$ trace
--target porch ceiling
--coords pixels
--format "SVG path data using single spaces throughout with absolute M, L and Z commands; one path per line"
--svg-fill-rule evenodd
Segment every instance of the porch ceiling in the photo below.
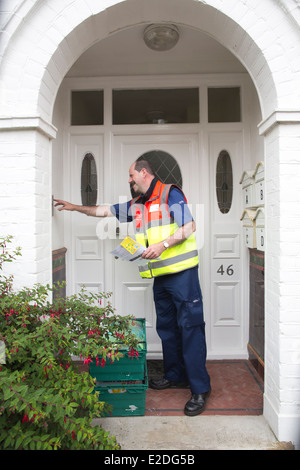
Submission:
M 150 75 L 220 73 L 233 73 L 246 72 L 245 68 L 233 54 L 215 40 L 202 32 L 179 24 L 180 38 L 178 43 L 172 50 L 164 52 L 157 52 L 150 50 L 143 42 L 143 32 L 146 25 L 138 25 L 118 32 L 96 44 L 83 53 L 68 72 L 67 77 L 85 77 L 131 75 Z

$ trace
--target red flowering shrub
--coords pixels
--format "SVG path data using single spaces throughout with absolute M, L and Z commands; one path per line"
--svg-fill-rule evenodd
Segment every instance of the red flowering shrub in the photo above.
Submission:
M 97 296 L 83 291 L 77 295 L 58 300 L 54 303 L 49 300 L 52 294 L 50 286 L 37 285 L 32 288 L 24 288 L 15 293 L 13 289 L 13 278 L 1 274 L 5 262 L 14 261 L 20 254 L 20 248 L 10 253 L 6 246 L 11 240 L 11 236 L 0 239 L 0 449 L 120 449 L 115 437 L 111 436 L 100 427 L 92 425 L 92 420 L 102 415 L 110 406 L 99 401 L 98 392 L 94 393 L 94 380 L 87 372 L 78 372 L 76 364 L 71 358 L 82 357 L 87 364 L 95 357 L 99 366 L 105 367 L 106 360 L 113 361 L 122 356 L 118 351 L 117 341 L 122 337 L 122 341 L 134 354 L 138 341 L 129 328 L 132 317 L 122 317 L 115 314 L 108 300 L 109 295 L 101 294 Z

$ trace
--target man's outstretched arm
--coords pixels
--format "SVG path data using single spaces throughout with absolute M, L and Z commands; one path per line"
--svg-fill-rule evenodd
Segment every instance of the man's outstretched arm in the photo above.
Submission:
M 98 217 L 109 217 L 113 216 L 110 209 L 110 205 L 88 206 L 84 206 L 76 205 L 66 201 L 58 199 L 54 199 L 55 203 L 56 201 L 55 207 L 58 207 L 59 212 L 60 211 L 64 210 L 71 211 L 76 211 L 80 213 L 82 213 L 89 216 Z

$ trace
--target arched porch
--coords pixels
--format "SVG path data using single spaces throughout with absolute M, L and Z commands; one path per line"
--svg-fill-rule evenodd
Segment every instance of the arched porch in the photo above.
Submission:
M 214 38 L 234 54 L 249 72 L 258 93 L 263 119 L 258 128 L 265 141 L 266 191 L 266 282 L 265 287 L 266 361 L 264 414 L 279 439 L 299 441 L 298 427 L 297 393 L 289 383 L 300 363 L 297 348 L 299 337 L 295 329 L 300 326 L 297 315 L 299 304 L 297 277 L 298 273 L 298 233 L 290 230 L 291 220 L 297 221 L 299 217 L 298 196 L 298 147 L 300 110 L 299 89 L 299 27 L 293 10 L 285 11 L 271 1 L 257 3 L 249 2 L 154 1 L 150 2 L 140 0 L 121 2 L 107 2 L 104 7 L 92 1 L 77 2 L 75 9 L 72 2 L 36 2 L 33 6 L 27 2 L 22 3 L 15 20 L 6 24 L 2 72 L 2 135 L 5 151 L 0 158 L 8 158 L 3 168 L 3 180 L 10 181 L 13 166 L 14 180 L 8 188 L 3 214 L 3 230 L 13 232 L 25 245 L 20 283 L 51 282 L 51 141 L 57 134 L 52 122 L 52 115 L 56 94 L 68 70 L 86 49 L 122 28 L 159 21 L 168 21 L 198 29 Z M 15 184 L 22 199 L 15 203 L 16 188 Z M 18 23 L 19 18 L 27 19 Z

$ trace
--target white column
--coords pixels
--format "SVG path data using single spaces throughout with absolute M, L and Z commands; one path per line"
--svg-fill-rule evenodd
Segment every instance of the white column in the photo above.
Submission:
M 266 226 L 265 281 L 265 375 L 264 414 L 277 437 L 281 441 L 292 441 L 296 447 L 300 449 L 300 203 L 300 113 L 276 112 L 260 126 L 260 132 L 265 135 L 265 142 Z
M 36 283 L 46 284 L 52 282 L 51 231 L 52 202 L 51 187 L 51 167 L 50 163 L 51 149 L 51 139 L 57 134 L 52 126 L 42 122 L 37 118 L 18 120 L 1 120 L 0 147 L 0 184 L 1 188 L 0 207 L 1 218 L 0 223 L 0 230 L 1 236 L 10 234 L 14 237 L 13 246 L 20 246 L 22 250 L 22 257 L 18 257 L 17 263 L 7 264 L 7 270 L 15 275 L 15 287 L 30 286 Z

